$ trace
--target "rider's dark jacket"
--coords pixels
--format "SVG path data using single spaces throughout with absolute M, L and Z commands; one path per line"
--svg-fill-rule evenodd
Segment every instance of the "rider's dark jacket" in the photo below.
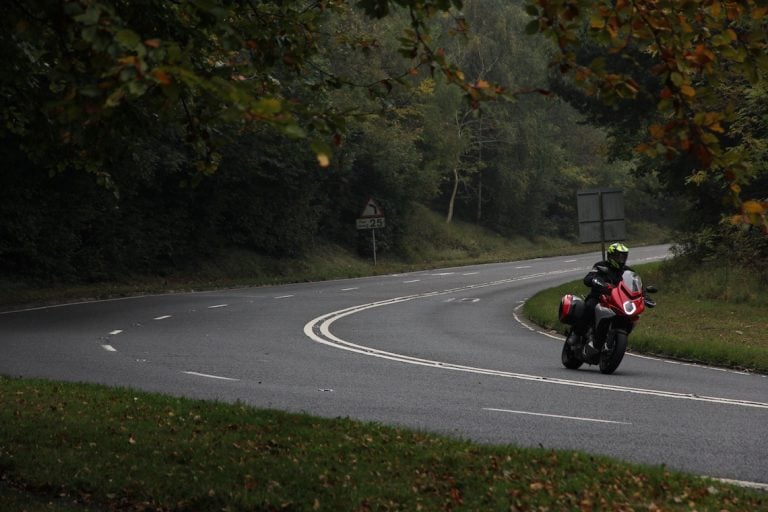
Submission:
M 585 301 L 585 308 L 581 317 L 574 326 L 574 330 L 577 334 L 582 335 L 586 332 L 593 319 L 595 307 L 599 300 L 602 290 L 600 286 L 595 286 L 593 278 L 598 277 L 605 282 L 616 286 L 622 279 L 624 271 L 628 270 L 634 271 L 631 267 L 624 265 L 618 267 L 613 267 L 610 261 L 606 260 L 596 263 L 588 274 L 583 279 L 584 284 L 590 288 L 590 292 Z
M 600 287 L 596 287 L 593 282 L 595 277 L 598 277 L 609 284 L 616 285 L 622 280 L 623 273 L 627 270 L 634 271 L 632 268 L 626 265 L 622 265 L 617 268 L 612 266 L 610 261 L 604 260 L 595 264 L 590 272 L 584 277 L 583 281 L 585 285 L 591 288 L 589 296 L 597 298 L 601 293 Z M 600 270 L 602 269 L 607 269 L 607 271 Z

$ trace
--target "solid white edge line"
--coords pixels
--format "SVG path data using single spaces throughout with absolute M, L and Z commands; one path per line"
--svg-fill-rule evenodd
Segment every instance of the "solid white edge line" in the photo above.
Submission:
M 225 377 L 202 373 L 191 371 L 183 371 L 182 373 L 189 375 L 207 378 L 220 380 L 231 381 L 240 381 L 240 379 Z
M 486 287 L 540 276 L 545 274 L 527 276 L 442 291 L 426 293 L 355 306 L 326 314 L 309 321 L 304 327 L 304 334 L 315 342 L 339 349 L 409 364 L 504 377 L 516 378 L 544 383 L 569 385 L 603 390 L 652 395 L 661 397 L 720 403 L 724 404 L 768 409 L 768 403 L 742 401 L 709 397 L 701 397 L 689 394 L 596 384 L 505 372 L 455 365 L 395 354 L 350 343 L 333 336 L 330 332 L 330 325 L 339 318 L 372 308 L 408 301 L 413 299 L 453 293 L 469 289 Z M 705 476 L 724 483 L 761 490 L 768 491 L 768 483 L 750 482 Z M 555 336 L 542 331 L 535 331 L 551 338 L 560 340 L 562 336 Z M 525 304 L 524 300 L 515 308 L 515 312 Z M 558 273 L 563 273 L 580 269 L 569 269 Z M 517 320 L 531 330 L 536 330 Z M 329 339 L 323 339 L 319 334 L 325 335 Z M 591 420 L 595 421 L 609 421 L 607 420 Z
M 727 484 L 768 492 L 768 483 L 753 482 L 721 478 L 717 478 L 713 477 L 713 479 Z
M 674 365 L 686 366 L 727 373 L 746 376 L 759 376 L 763 378 L 768 378 L 768 375 L 757 374 L 744 371 L 730 369 L 696 363 L 666 359 L 660 357 L 634 353 L 627 350 L 626 356 L 642 359 L 651 360 Z M 539 330 L 531 326 L 517 315 L 518 310 L 523 307 L 526 301 L 523 301 L 513 309 L 513 318 L 522 326 L 529 330 L 559 341 L 564 341 L 564 336 L 559 334 L 553 334 L 550 332 Z
M 351 307 L 326 314 L 309 321 L 304 327 L 304 333 L 313 341 L 336 348 L 374 357 L 411 364 L 479 374 L 490 375 L 561 385 L 668 398 L 768 409 L 768 403 L 744 400 L 739 400 L 717 397 L 701 396 L 693 394 L 586 382 L 486 369 L 418 358 L 380 350 L 345 341 L 333 335 L 330 331 L 331 324 L 340 318 L 366 310 L 407 301 L 481 288 L 539 277 L 544 274 L 533 274 L 487 283 L 483 283 L 446 290 L 430 292 L 375 302 Z M 554 275 L 563 271 L 553 271 Z
M 516 414 L 536 416 L 580 421 L 601 423 L 625 425 L 632 425 L 632 423 L 628 422 L 615 421 L 581 417 L 577 417 L 560 415 L 540 413 L 531 412 L 496 408 L 482 408 L 486 411 L 501 412 Z

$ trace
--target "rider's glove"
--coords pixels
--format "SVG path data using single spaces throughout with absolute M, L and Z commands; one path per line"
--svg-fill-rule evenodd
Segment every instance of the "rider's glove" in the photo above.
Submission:
M 608 288 L 608 284 L 600 278 L 598 277 L 594 277 L 592 281 L 592 287 L 600 289 L 602 291 L 606 290 Z

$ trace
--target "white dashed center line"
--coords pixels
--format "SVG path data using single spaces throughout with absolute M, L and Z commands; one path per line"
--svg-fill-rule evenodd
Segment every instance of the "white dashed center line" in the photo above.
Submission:
M 626 425 L 632 425 L 628 422 L 615 421 L 580 417 L 576 417 L 550 414 L 538 413 L 514 410 L 491 408 L 483 408 L 483 410 L 497 412 L 502 412 L 514 414 L 537 416 L 544 417 L 562 419 L 591 422 Z
M 154 320 L 162 320 L 166 319 L 171 318 L 171 315 L 166 315 L 162 316 L 159 316 L 154 318 Z
M 226 377 L 207 374 L 191 371 L 185 371 L 181 373 L 189 375 L 207 378 L 220 380 L 231 381 L 239 381 L 240 379 Z

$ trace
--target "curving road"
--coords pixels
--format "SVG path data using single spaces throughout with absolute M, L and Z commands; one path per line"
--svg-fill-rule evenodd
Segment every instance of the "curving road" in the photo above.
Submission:
M 258 407 L 306 412 L 327 417 L 347 417 L 439 432 L 485 442 L 574 449 L 736 481 L 768 484 L 768 377 L 628 355 L 614 375 L 601 375 L 594 366 L 570 372 L 560 365 L 561 340 L 526 325 L 517 312 L 526 298 L 539 290 L 583 276 L 600 255 L 588 254 L 338 281 L 196 293 L 157 295 L 0 313 L 0 374 L 99 383 L 206 399 L 240 400 Z M 664 258 L 666 246 L 633 249 L 631 264 Z

